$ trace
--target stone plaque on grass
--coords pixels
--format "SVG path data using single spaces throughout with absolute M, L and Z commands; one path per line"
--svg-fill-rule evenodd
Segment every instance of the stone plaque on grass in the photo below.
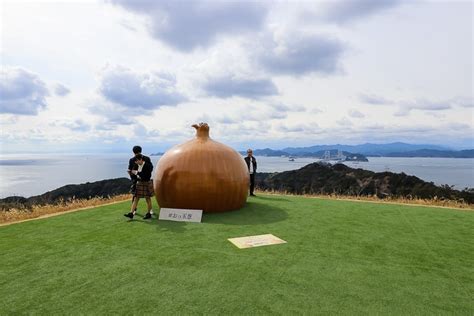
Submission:
M 262 235 L 250 236 L 234 238 L 229 238 L 228 240 L 240 249 L 256 247 L 286 243 L 287 242 L 271 234 L 266 234 Z

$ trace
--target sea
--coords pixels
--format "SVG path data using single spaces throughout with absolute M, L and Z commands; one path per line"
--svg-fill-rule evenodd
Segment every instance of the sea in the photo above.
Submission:
M 115 178 L 128 177 L 126 172 L 131 154 L 121 154 L 0 154 L 0 198 L 11 196 L 22 196 L 27 197 L 42 194 L 68 184 L 77 184 Z M 474 188 L 474 159 L 470 158 L 461 159 L 451 158 L 412 158 L 368 157 L 369 162 L 345 162 L 349 167 L 360 168 L 377 172 L 387 171 L 417 176 L 426 181 L 433 182 L 438 185 L 450 185 L 457 189 Z M 298 169 L 308 164 L 320 160 L 315 158 L 296 158 L 292 162 L 286 157 L 269 157 L 257 156 L 258 172 L 278 172 Z M 152 162 L 156 165 L 159 160 L 160 156 L 151 156 Z

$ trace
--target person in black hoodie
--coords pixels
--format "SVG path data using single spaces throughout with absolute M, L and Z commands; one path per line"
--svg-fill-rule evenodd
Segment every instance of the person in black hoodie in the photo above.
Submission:
M 133 201 L 131 207 L 131 211 L 123 216 L 133 219 L 136 212 L 137 205 L 140 198 L 144 197 L 146 199 L 148 210 L 143 219 L 150 219 L 152 212 L 152 207 L 151 198 L 154 194 L 153 185 L 151 178 L 153 169 L 153 165 L 149 159 L 145 159 L 145 156 L 138 154 L 135 157 L 135 164 L 137 165 L 137 169 L 132 169 L 131 173 L 136 176 L 137 180 L 136 184 L 136 188 Z

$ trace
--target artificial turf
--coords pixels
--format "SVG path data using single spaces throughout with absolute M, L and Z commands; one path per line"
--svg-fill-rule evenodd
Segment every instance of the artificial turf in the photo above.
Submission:
M 123 215 L 129 207 L 129 203 L 110 205 L 40 220 L 0 227 L 0 314 L 207 314 L 231 315 L 280 314 L 433 314 L 473 314 L 474 274 L 474 212 L 459 210 L 268 195 L 249 198 L 246 207 L 238 211 L 219 214 L 204 214 L 202 224 L 152 220 L 147 222 L 139 216 L 129 222 Z M 228 238 L 269 233 L 286 240 L 286 244 L 238 250 Z

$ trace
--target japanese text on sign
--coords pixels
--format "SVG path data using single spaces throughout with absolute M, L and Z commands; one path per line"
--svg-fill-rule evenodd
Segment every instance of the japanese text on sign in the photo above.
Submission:
M 202 216 L 202 210 L 188 209 L 163 208 L 160 209 L 159 220 L 161 220 L 182 221 L 187 222 L 201 222 Z

